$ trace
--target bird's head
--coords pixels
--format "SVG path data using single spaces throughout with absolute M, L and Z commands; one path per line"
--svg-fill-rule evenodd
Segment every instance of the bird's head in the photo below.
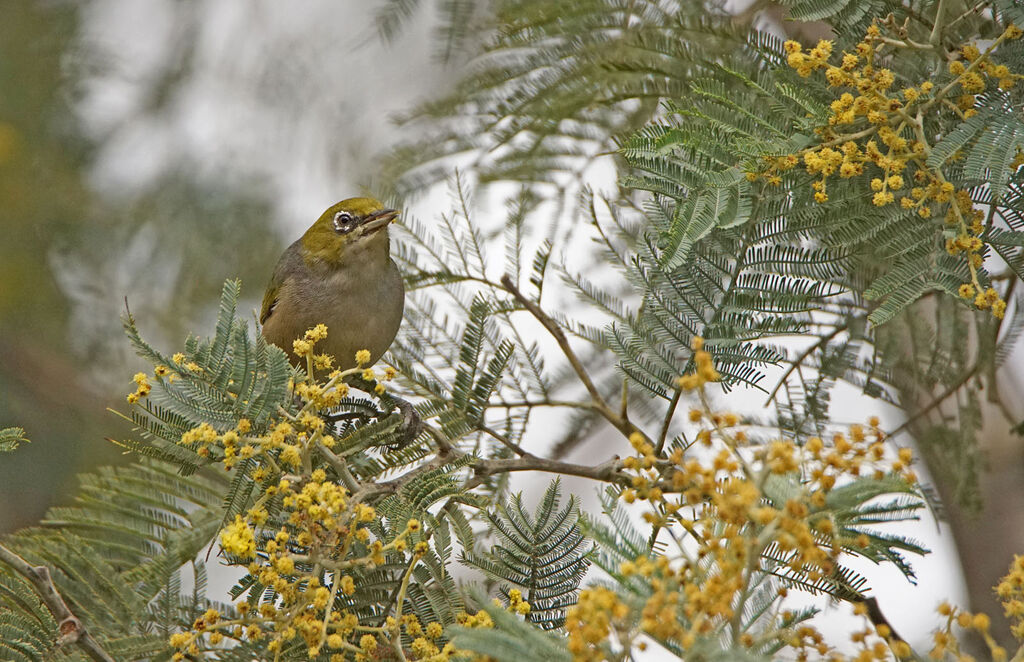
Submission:
M 340 263 L 346 255 L 358 252 L 380 250 L 386 255 L 388 250 L 387 225 L 398 216 L 398 211 L 386 207 L 374 198 L 350 198 L 341 201 L 328 208 L 306 232 L 302 238 L 303 253 L 307 261 L 320 261 L 332 264 Z

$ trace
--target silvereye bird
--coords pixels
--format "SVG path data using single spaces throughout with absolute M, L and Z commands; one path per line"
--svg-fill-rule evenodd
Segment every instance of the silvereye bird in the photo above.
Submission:
M 264 338 L 287 352 L 293 363 L 302 364 L 293 351 L 293 340 L 303 337 L 305 331 L 323 322 L 328 328 L 328 337 L 317 344 L 316 352 L 334 355 L 336 368 L 345 369 L 356 367 L 355 355 L 360 349 L 370 350 L 370 364 L 377 361 L 391 344 L 401 323 L 404 306 L 404 287 L 399 269 L 389 254 L 388 224 L 399 214 L 373 198 L 348 198 L 328 208 L 300 239 L 287 248 L 278 262 L 264 296 L 260 317 Z

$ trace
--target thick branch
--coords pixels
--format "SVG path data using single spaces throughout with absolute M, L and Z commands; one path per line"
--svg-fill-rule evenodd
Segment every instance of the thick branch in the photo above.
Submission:
M 469 464 L 476 473 L 476 477 L 467 483 L 467 488 L 476 486 L 482 479 L 495 474 L 522 471 L 537 471 L 577 476 L 610 483 L 624 483 L 629 479 L 627 475 L 620 473 L 621 461 L 617 459 L 611 459 L 598 465 L 583 465 L 529 455 L 520 458 L 510 459 L 479 459 Z
M 33 566 L 16 553 L 0 544 L 0 561 L 2 561 L 33 585 L 40 598 L 59 623 L 58 627 L 60 635 L 57 640 L 58 645 L 76 644 L 92 659 L 98 662 L 115 662 L 89 633 L 81 622 L 71 611 L 57 590 L 46 566 Z
M 475 473 L 466 483 L 465 488 L 470 489 L 481 484 L 486 477 L 497 474 L 524 471 L 537 471 L 582 477 L 603 482 L 614 483 L 626 486 L 631 485 L 629 476 L 620 472 L 623 463 L 616 457 L 597 465 L 586 465 L 539 457 L 526 452 L 522 457 L 507 459 L 494 459 L 474 458 L 465 465 Z M 431 460 L 389 481 L 365 484 L 354 494 L 353 499 L 357 501 L 365 501 L 381 495 L 395 493 L 403 486 L 416 478 L 469 455 L 453 448 L 448 453 L 440 453 Z M 666 485 L 665 490 L 671 489 Z

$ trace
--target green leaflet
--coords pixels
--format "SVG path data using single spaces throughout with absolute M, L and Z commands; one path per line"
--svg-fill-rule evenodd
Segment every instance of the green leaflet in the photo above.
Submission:
M 528 621 L 546 630 L 563 626 L 566 609 L 576 602 L 576 592 L 589 564 L 587 556 L 590 545 L 580 529 L 576 498 L 572 495 L 564 507 L 558 509 L 560 498 L 560 480 L 551 482 L 532 516 L 525 510 L 520 492 L 496 512 L 487 515 L 498 542 L 486 553 L 465 552 L 463 562 L 482 571 L 501 584 L 501 593 L 507 599 L 511 588 L 521 589 L 523 599 L 531 605 Z
M 9 452 L 15 450 L 20 443 L 29 442 L 25 435 L 25 430 L 18 427 L 10 427 L 8 428 L 0 429 L 0 452 Z

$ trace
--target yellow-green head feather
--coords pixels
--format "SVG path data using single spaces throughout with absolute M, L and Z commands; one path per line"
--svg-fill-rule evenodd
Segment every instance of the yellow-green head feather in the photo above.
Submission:
M 365 245 L 368 249 L 372 243 L 381 243 L 382 252 L 387 253 L 387 224 L 397 216 L 398 212 L 388 208 L 379 201 L 372 198 L 359 197 L 343 200 L 329 207 L 306 232 L 301 239 L 304 259 L 309 263 L 320 261 L 332 264 L 340 263 L 343 259 L 346 251 L 358 245 Z

